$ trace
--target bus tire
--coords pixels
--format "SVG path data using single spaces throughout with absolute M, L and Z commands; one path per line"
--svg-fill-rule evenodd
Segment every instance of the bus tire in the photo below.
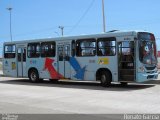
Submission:
M 100 78 L 101 84 L 103 87 L 109 87 L 111 84 L 112 79 L 111 81 L 112 78 L 110 73 L 106 71 L 102 71 L 101 74 Z
M 35 69 L 33 69 L 29 71 L 29 78 L 31 82 L 36 83 L 41 81 L 41 79 L 39 79 L 39 75 L 37 70 Z

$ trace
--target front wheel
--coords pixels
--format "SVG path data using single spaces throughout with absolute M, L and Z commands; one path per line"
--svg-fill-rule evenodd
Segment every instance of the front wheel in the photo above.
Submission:
M 111 80 L 112 78 L 110 73 L 105 71 L 102 71 L 100 79 L 101 83 L 102 86 L 105 87 L 109 87 L 111 84 Z
M 33 71 L 32 69 L 29 73 L 29 78 L 31 82 L 36 83 L 41 81 L 41 79 L 39 79 L 39 76 L 38 71 L 33 69 Z

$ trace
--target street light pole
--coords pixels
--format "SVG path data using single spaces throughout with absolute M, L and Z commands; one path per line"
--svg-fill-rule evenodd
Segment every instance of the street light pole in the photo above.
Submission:
M 59 27 L 61 30 L 62 37 L 64 34 L 64 26 L 59 26 Z
M 104 5 L 104 0 L 102 0 L 102 9 L 103 21 L 103 32 L 106 32 L 106 27 L 105 18 Z
M 10 7 L 6 9 L 9 10 L 10 16 L 10 38 L 12 43 L 12 9 L 14 9 Z

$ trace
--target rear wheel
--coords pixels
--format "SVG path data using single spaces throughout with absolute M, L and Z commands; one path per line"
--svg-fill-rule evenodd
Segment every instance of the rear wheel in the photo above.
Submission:
M 34 70 L 30 70 L 29 75 L 29 77 L 30 81 L 34 83 L 41 82 L 42 79 L 39 79 L 39 75 L 37 70 L 33 69 Z
M 100 79 L 101 83 L 102 86 L 105 87 L 109 87 L 111 84 L 111 80 L 112 78 L 110 73 L 105 71 L 102 71 Z

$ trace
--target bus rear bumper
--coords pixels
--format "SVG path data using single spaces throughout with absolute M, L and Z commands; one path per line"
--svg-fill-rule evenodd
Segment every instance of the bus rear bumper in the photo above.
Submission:
M 147 74 L 139 73 L 137 75 L 137 82 L 141 83 L 139 82 L 144 82 L 152 80 L 154 80 L 158 79 L 158 73 Z

